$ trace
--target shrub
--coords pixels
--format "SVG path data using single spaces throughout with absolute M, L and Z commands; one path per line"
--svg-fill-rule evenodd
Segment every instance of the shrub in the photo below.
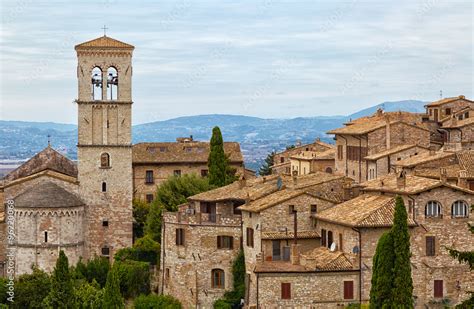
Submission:
M 152 309 L 156 308 L 171 309 L 181 309 L 182 307 L 181 303 L 176 299 L 168 295 L 155 295 L 157 294 L 143 295 L 143 294 L 135 299 L 134 304 L 134 309 Z
M 108 259 L 103 257 L 97 256 L 85 263 L 80 260 L 76 266 L 74 270 L 74 278 L 85 278 L 90 284 L 95 280 L 99 285 L 102 289 L 105 286 L 107 278 L 108 273 L 110 269 L 110 263 Z
M 43 308 L 42 302 L 46 297 L 49 293 L 51 288 L 51 283 L 50 276 L 43 271 L 33 266 L 33 272 L 30 274 L 25 274 L 21 275 L 15 283 L 15 294 L 14 303 L 8 305 L 11 308 Z
M 160 248 L 160 244 L 152 239 L 152 236 L 146 235 L 136 241 L 132 248 L 128 248 L 120 249 L 116 254 L 114 258 L 117 261 L 131 260 L 147 262 L 153 265 L 157 265 L 159 260 Z
M 140 294 L 148 294 L 150 291 L 150 278 L 149 263 L 131 260 L 127 260 L 123 261 L 119 261 L 114 264 L 114 268 L 116 268 L 118 275 L 120 279 L 120 288 L 122 295 L 126 298 L 130 298 L 138 296 Z

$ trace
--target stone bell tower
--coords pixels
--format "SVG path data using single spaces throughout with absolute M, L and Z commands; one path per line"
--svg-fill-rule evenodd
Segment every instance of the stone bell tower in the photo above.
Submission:
M 131 96 L 132 61 L 133 46 L 105 36 L 75 46 L 78 59 L 77 73 L 78 81 L 78 166 L 79 194 L 86 203 L 85 238 L 85 258 L 90 258 L 96 255 L 112 257 L 117 250 L 132 245 L 132 198 L 133 194 L 132 175 L 131 118 L 132 101 Z

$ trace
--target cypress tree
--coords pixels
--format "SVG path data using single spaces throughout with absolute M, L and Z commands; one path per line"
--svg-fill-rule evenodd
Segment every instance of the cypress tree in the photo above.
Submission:
M 229 165 L 229 161 L 224 151 L 224 145 L 222 135 L 220 130 L 217 126 L 213 128 L 212 135 L 210 142 L 210 151 L 208 159 L 208 166 L 209 172 L 208 176 L 209 180 L 209 184 L 213 186 L 220 187 L 228 184 L 236 180 L 235 177 L 235 169 L 232 169 Z
M 400 196 L 396 196 L 396 205 L 394 219 L 394 223 L 391 230 L 393 241 L 395 257 L 394 264 L 394 275 L 392 295 L 392 306 L 407 308 L 413 308 L 413 301 L 412 297 L 413 293 L 413 285 L 411 273 L 410 256 L 411 258 L 410 247 L 410 237 L 408 229 L 407 214 L 403 200 Z
M 392 298 L 391 293 L 392 293 L 393 271 L 395 256 L 393 238 L 391 232 L 386 232 L 381 237 L 378 242 L 373 260 L 373 269 L 371 282 L 370 299 L 370 308 L 382 308 L 385 306 L 389 305 Z
M 74 304 L 74 298 L 73 285 L 69 268 L 68 259 L 63 250 L 61 250 L 54 269 L 53 273 L 51 277 L 51 290 L 48 296 L 45 301 L 49 307 L 55 308 L 73 308 Z
M 118 272 L 117 267 L 113 267 L 108 273 L 107 278 L 104 295 L 102 306 L 103 309 L 121 309 L 125 308 L 124 301 L 120 291 L 120 281 Z
M 273 150 L 272 152 L 268 154 L 259 170 L 259 175 L 263 176 L 272 174 L 272 167 L 274 163 L 274 159 L 275 153 Z

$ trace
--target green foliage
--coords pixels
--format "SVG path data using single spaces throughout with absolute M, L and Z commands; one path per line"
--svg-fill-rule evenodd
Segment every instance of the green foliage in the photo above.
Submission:
M 410 237 L 408 229 L 407 212 L 402 198 L 397 195 L 395 209 L 394 222 L 390 231 L 386 233 L 379 239 L 373 261 L 372 287 L 370 293 L 370 308 L 413 308 L 413 285 L 411 273 L 410 256 Z
M 119 278 L 120 284 L 120 290 L 122 294 L 125 298 L 130 298 L 135 297 L 141 294 L 148 294 L 150 291 L 150 278 L 149 263 L 137 261 L 129 260 L 121 261 L 115 263 L 113 268 L 115 268 Z
M 123 298 L 120 292 L 120 280 L 118 271 L 115 265 L 110 271 L 109 270 L 105 287 L 104 295 L 102 303 L 102 309 L 124 309 L 125 307 Z
M 110 263 L 108 259 L 103 257 L 96 256 L 85 264 L 81 258 L 74 270 L 74 276 L 77 278 L 85 278 L 90 284 L 95 280 L 99 285 L 102 289 L 105 286 L 107 278 L 108 273 L 110 269 Z
M 181 303 L 176 299 L 168 295 L 155 295 L 157 294 L 143 295 L 143 294 L 135 299 L 134 304 L 134 309 L 152 309 L 156 308 L 171 309 L 181 309 L 182 307 Z
M 45 272 L 33 266 L 33 272 L 30 274 L 25 274 L 21 275 L 15 283 L 15 294 L 14 303 L 9 305 L 10 308 L 44 308 L 43 301 L 49 293 L 51 288 L 51 280 L 49 275 Z
M 51 276 L 51 289 L 48 295 L 43 302 L 45 307 L 52 308 L 74 308 L 74 298 L 73 283 L 69 267 L 68 259 L 63 250 L 61 250 L 58 258 L 53 272 Z
M 7 291 L 8 291 L 7 286 L 7 279 L 2 277 L 0 277 L 0 304 L 3 304 L 7 302 L 7 296 L 8 298 Z
M 371 282 L 370 299 L 370 308 L 381 308 L 390 304 L 391 298 L 394 262 L 395 258 L 393 238 L 391 232 L 386 232 L 381 237 L 378 242 L 373 260 L 373 270 Z
M 102 301 L 104 294 L 104 290 L 101 289 L 99 285 L 94 279 L 92 283 L 82 280 L 81 279 L 79 285 L 74 288 L 74 297 L 76 305 L 76 308 L 81 309 L 98 309 L 102 307 Z
M 245 259 L 243 251 L 241 250 L 236 258 L 233 262 L 232 268 L 233 280 L 233 290 L 225 293 L 223 299 L 220 299 L 214 302 L 214 309 L 221 309 L 232 308 L 232 305 L 240 304 L 241 299 L 245 297 Z
M 395 255 L 394 266 L 394 275 L 392 295 L 392 306 L 395 305 L 406 308 L 413 308 L 413 284 L 412 280 L 410 259 L 411 255 L 410 250 L 410 237 L 408 229 L 407 212 L 403 200 L 400 196 L 396 196 L 396 205 L 393 225 L 391 231 L 393 238 L 393 242 Z
M 114 259 L 117 261 L 131 260 L 147 262 L 153 265 L 157 265 L 159 260 L 160 250 L 160 244 L 154 240 L 150 235 L 146 235 L 136 241 L 132 248 L 125 248 L 121 249 L 115 254 Z
M 133 203 L 133 215 L 134 219 L 133 228 L 133 239 L 137 239 L 142 237 L 144 236 L 144 232 L 146 221 L 146 219 L 150 209 L 150 204 L 143 201 L 138 200 L 134 200 Z
M 229 159 L 226 155 L 224 149 L 224 144 L 220 128 L 216 126 L 213 128 L 212 135 L 210 142 L 210 151 L 208 159 L 208 166 L 209 172 L 208 176 L 209 180 L 209 184 L 213 186 L 218 187 L 224 186 L 233 182 L 237 179 L 235 175 L 236 170 L 230 166 Z
M 290 150 L 296 148 L 296 146 L 292 144 L 293 145 L 290 145 L 286 146 L 286 150 Z
M 164 208 L 160 203 L 155 200 L 155 202 L 151 204 L 149 213 L 148 214 L 146 223 L 145 228 L 145 235 L 147 235 L 153 239 L 155 241 L 160 243 L 161 241 L 161 232 L 162 216 L 162 212 Z
M 271 175 L 272 173 L 272 167 L 274 164 L 275 151 L 272 151 L 272 152 L 268 154 L 259 170 L 259 175 L 262 176 Z

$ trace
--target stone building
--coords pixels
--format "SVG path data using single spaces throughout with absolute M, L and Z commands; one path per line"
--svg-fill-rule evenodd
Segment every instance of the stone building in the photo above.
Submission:
M 333 147 L 322 152 L 304 151 L 295 155 L 290 156 L 290 162 L 291 172 L 300 175 L 304 175 L 316 172 L 324 172 L 332 174 L 334 170 L 335 166 L 335 148 Z
M 474 107 L 467 107 L 456 112 L 453 112 L 452 116 L 442 121 L 441 128 L 439 129 L 444 135 L 444 150 L 453 150 L 458 151 L 463 149 L 474 150 Z
M 427 117 L 429 121 L 439 123 L 446 119 L 449 119 L 453 115 L 466 108 L 474 109 L 474 101 L 466 99 L 464 95 L 461 95 L 457 97 L 446 98 L 436 101 L 430 103 L 425 106 L 427 111 Z
M 279 175 L 291 175 L 291 168 L 290 157 L 296 155 L 306 152 L 318 153 L 323 152 L 334 147 L 335 146 L 321 141 L 318 137 L 313 143 L 309 144 L 301 145 L 299 142 L 295 147 L 284 150 L 275 154 L 273 163 L 272 168 L 272 173 Z
M 336 142 L 336 148 L 335 173 L 345 175 L 352 178 L 360 183 L 369 179 L 369 173 L 367 156 L 371 156 L 391 149 L 409 144 L 416 144 L 421 147 L 430 147 L 430 130 L 422 122 L 422 114 L 417 114 L 405 112 L 385 112 L 378 110 L 374 115 L 357 119 L 345 124 L 344 127 L 332 130 L 327 133 L 331 134 L 335 134 Z M 379 176 L 381 172 L 379 169 Z
M 53 149 L 49 146 L 22 165 L 8 174 L 3 180 L 0 189 L 3 204 L 6 200 L 13 200 L 15 204 L 15 229 L 16 241 L 14 245 L 17 252 L 15 264 L 17 275 L 31 271 L 31 266 L 35 265 L 46 270 L 51 270 L 55 264 L 59 251 L 63 249 L 73 265 L 81 257 L 87 259 L 96 255 L 111 258 L 118 249 L 131 246 L 132 242 L 132 195 L 133 191 L 131 133 L 131 78 L 132 72 L 131 59 L 134 46 L 104 36 L 75 46 L 78 59 L 77 71 L 78 83 L 78 156 L 77 165 Z M 2 241 L 0 253 L 5 252 L 6 242 Z M 5 228 L 5 223 L 1 223 L 1 231 Z
M 178 138 L 175 143 L 170 142 L 150 143 L 140 143 L 133 145 L 133 176 L 134 198 L 150 202 L 154 199 L 156 192 L 156 186 L 170 177 L 174 175 L 195 174 L 201 176 L 207 176 L 208 170 L 207 162 L 211 145 L 207 142 L 194 141 L 192 137 L 188 138 Z M 234 142 L 224 142 L 224 151 L 228 155 L 230 162 L 230 166 L 235 169 L 237 175 L 245 175 L 243 157 L 238 143 Z

